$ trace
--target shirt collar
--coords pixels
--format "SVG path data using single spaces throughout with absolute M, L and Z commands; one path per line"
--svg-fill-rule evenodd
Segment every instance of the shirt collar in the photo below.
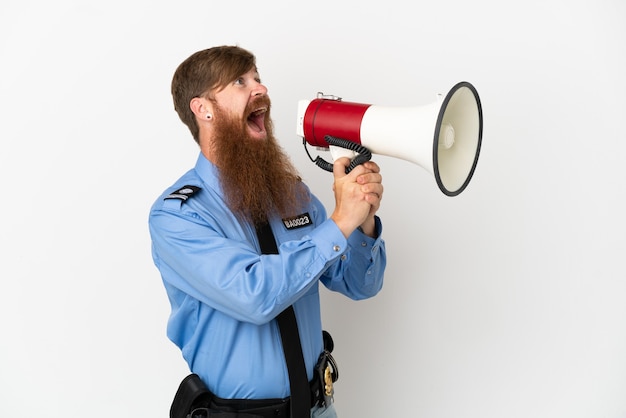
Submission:
M 195 169 L 197 174 L 205 185 L 221 195 L 223 195 L 222 188 L 219 179 L 219 171 L 217 167 L 210 161 L 200 152 L 196 162 Z

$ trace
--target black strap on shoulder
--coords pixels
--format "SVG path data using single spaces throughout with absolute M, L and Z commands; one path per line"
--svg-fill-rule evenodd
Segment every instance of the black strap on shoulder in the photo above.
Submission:
M 279 326 L 283 348 L 289 375 L 291 396 L 290 400 L 291 418 L 309 418 L 311 405 L 310 395 L 310 391 L 295 314 L 293 306 L 290 306 L 278 315 L 277 320 Z M 263 254 L 278 254 L 278 250 L 274 235 L 268 222 L 256 225 L 256 230 L 261 250 Z
M 277 254 L 279 253 L 278 249 L 273 232 L 269 223 L 267 222 L 261 223 L 256 225 L 256 231 L 260 246 L 262 254 Z

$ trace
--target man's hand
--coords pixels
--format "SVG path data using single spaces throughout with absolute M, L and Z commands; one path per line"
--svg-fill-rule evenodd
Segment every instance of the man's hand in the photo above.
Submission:
M 346 238 L 358 227 L 362 228 L 364 233 L 373 237 L 375 233 L 375 223 L 374 216 L 379 208 L 383 192 L 382 179 L 379 166 L 371 161 L 366 162 L 353 169 L 349 174 L 345 174 L 346 167 L 350 164 L 350 160 L 344 157 L 336 160 L 333 166 L 334 183 L 333 188 L 335 196 L 335 209 L 330 217 L 338 226 Z

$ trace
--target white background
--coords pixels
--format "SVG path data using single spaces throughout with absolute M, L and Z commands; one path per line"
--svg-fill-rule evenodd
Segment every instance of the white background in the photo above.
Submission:
M 370 1 L 154 1 L 3 0 L 0 6 L 0 283 L 0 417 L 167 417 L 172 396 L 188 369 L 164 333 L 170 307 L 157 270 L 151 262 L 147 213 L 155 197 L 196 161 L 197 147 L 173 110 L 168 87 L 175 67 L 191 53 L 214 45 L 237 44 L 256 53 L 262 79 L 269 86 L 277 135 L 310 186 L 331 207 L 331 176 L 310 163 L 295 132 L 297 100 L 314 98 L 318 91 L 341 96 L 344 100 L 383 105 L 427 105 L 462 79 L 472 82 L 482 98 L 485 124 L 482 152 L 474 178 L 465 192 L 453 199 L 442 194 L 426 170 L 401 160 L 375 155 L 383 171 L 386 190 L 381 211 L 389 260 L 384 290 L 374 299 L 357 303 L 324 291 L 324 326 L 334 334 L 340 371 L 335 400 L 341 417 L 514 418 L 626 417 L 626 304 L 625 229 L 626 4 L 620 0 L 463 1 L 409 2 L 404 0 Z

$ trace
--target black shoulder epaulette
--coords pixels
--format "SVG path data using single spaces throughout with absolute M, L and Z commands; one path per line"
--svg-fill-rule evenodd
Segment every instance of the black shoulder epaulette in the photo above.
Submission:
M 184 202 L 202 189 L 196 186 L 186 185 L 181 188 L 173 192 L 164 198 L 165 200 L 170 199 L 178 199 Z

